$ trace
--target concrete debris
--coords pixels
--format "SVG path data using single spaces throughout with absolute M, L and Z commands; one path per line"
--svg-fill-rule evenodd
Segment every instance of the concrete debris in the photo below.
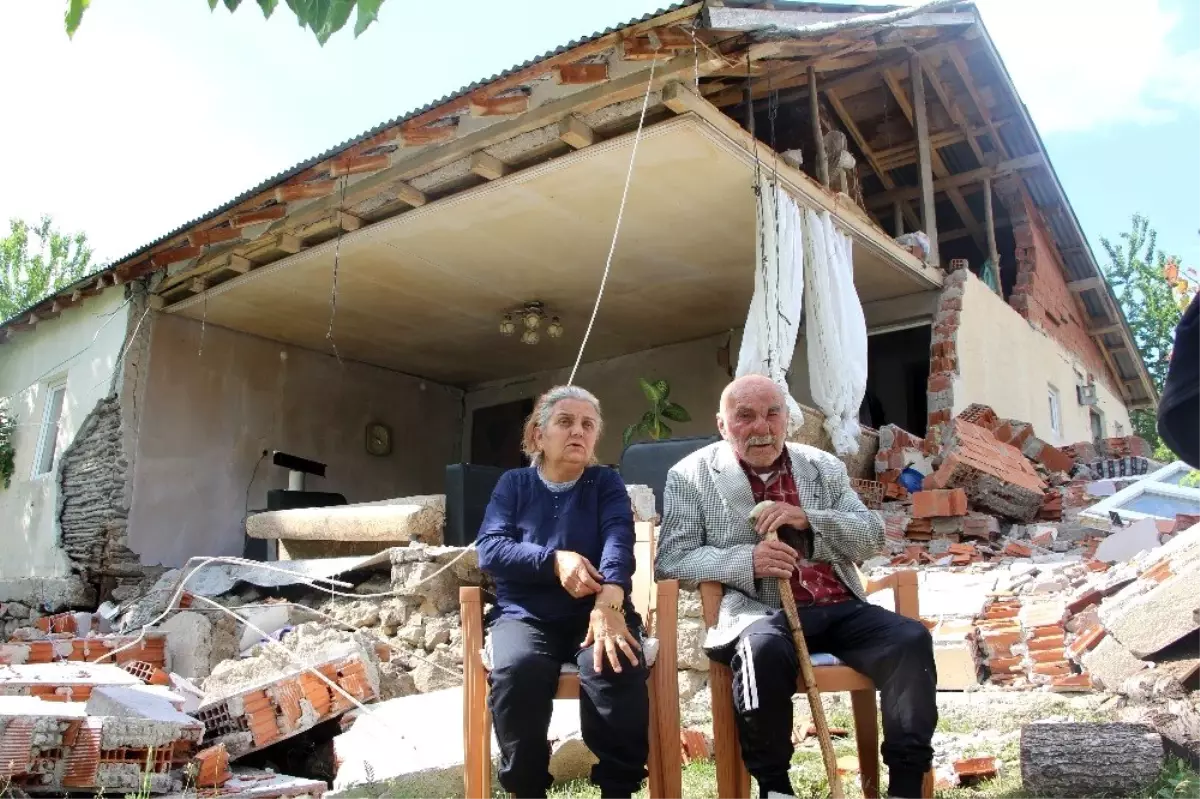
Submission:
M 327 784 L 323 781 L 289 776 L 255 769 L 237 768 L 232 772 L 232 776 L 222 785 L 218 795 L 223 799 L 304 799 L 319 799 L 327 794 Z
M 249 516 L 246 521 L 246 532 L 249 537 L 290 541 L 379 542 L 392 545 L 414 541 L 435 545 L 441 544 L 445 517 L 445 496 L 440 494 L 398 498 L 348 505 L 269 511 Z
M 1127 561 L 1141 553 L 1156 548 L 1160 542 L 1160 534 L 1154 519 L 1141 519 L 1133 522 L 1130 526 L 1112 533 L 1098 545 L 1095 555 L 1097 560 L 1110 563 Z

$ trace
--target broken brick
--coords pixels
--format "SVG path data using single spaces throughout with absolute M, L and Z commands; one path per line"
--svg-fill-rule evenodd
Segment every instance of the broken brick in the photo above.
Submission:
M 1015 541 L 1009 541 L 1003 550 L 1004 554 L 1014 557 L 1027 558 L 1032 556 L 1033 551 L 1030 547 Z
M 1084 653 L 1091 650 L 1104 638 L 1107 632 L 1101 624 L 1096 624 L 1079 634 L 1066 649 L 1066 654 L 1072 659 L 1078 661 Z
M 958 760 L 953 765 L 955 772 L 961 781 L 966 782 L 990 779 L 996 777 L 998 773 L 995 758 L 990 756 Z
M 1032 639 L 1026 642 L 1026 647 L 1030 652 L 1039 651 L 1061 649 L 1065 647 L 1065 636 L 1061 635 L 1048 635 Z
M 981 404 L 972 404 L 960 412 L 956 418 L 979 426 L 990 430 L 994 429 L 1000 422 L 999 418 L 991 407 Z
M 1093 685 L 1090 675 L 1086 673 L 1080 673 L 1053 677 L 1050 684 L 1050 689 L 1057 692 L 1080 691 L 1092 691 Z
M 1028 461 L 1017 448 L 1000 442 L 987 429 L 956 419 L 944 439 L 944 460 L 927 482 L 925 488 L 964 488 L 970 505 L 1026 523 L 1036 517 L 1043 503 L 1046 486 Z
M 947 490 L 922 490 L 912 495 L 912 510 L 914 518 L 950 517 L 965 516 L 967 512 L 967 494 L 962 488 Z
M 224 744 L 218 744 L 198 752 L 193 759 L 196 771 L 196 788 L 218 788 L 224 785 L 232 776 L 229 766 L 229 757 L 228 752 Z
M 1066 610 L 1068 615 L 1074 615 L 1091 605 L 1098 603 L 1103 597 L 1102 592 L 1096 589 L 1089 589 L 1067 604 Z
M 1039 675 L 1053 677 L 1067 675 L 1071 673 L 1070 665 L 1065 661 L 1055 661 L 1053 662 L 1043 662 L 1035 663 L 1032 667 L 1032 672 Z
M 1064 649 L 1063 648 L 1053 649 L 1030 651 L 1029 656 L 1030 660 L 1037 663 L 1065 662 L 1066 656 Z

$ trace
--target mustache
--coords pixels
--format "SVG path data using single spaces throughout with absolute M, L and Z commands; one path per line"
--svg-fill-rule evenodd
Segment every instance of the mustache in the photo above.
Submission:
M 745 442 L 747 446 L 774 446 L 777 442 L 777 437 L 770 435 L 765 436 L 750 436 Z

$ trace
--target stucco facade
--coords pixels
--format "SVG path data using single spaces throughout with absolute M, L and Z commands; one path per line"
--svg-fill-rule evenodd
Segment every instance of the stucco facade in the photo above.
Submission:
M 6 342 L 0 354 L 0 396 L 8 397 L 16 419 L 16 464 L 11 486 L 6 490 L 0 489 L 0 538 L 4 543 L 4 557 L 0 559 L 0 579 L 63 576 L 69 572 L 69 562 L 62 546 L 56 521 L 59 498 L 58 465 L 96 404 L 112 392 L 114 372 L 125 340 L 130 317 L 123 286 L 115 286 L 86 301 L 82 307 L 37 324 L 36 330 Z M 65 386 L 51 468 L 43 474 L 34 473 L 48 400 L 57 386 Z
M 1000 417 L 1018 419 L 1031 423 L 1038 436 L 1048 443 L 1060 446 L 1093 439 L 1091 411 L 1099 412 L 1105 437 L 1131 432 L 1128 410 L 1110 388 L 1111 380 L 1105 373 L 1096 373 L 1090 360 L 1030 323 L 974 275 L 969 275 L 963 285 L 962 306 L 956 340 L 959 375 L 954 379 L 953 414 L 973 403 L 990 405 Z M 1096 387 L 1097 405 L 1081 405 L 1076 396 L 1076 384 L 1088 382 L 1089 376 Z M 1060 421 L 1057 435 L 1051 419 L 1050 390 L 1057 392 Z

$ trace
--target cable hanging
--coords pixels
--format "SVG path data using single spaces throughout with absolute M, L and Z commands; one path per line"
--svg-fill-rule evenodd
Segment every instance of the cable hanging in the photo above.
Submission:
M 620 230 L 632 178 L 634 165 L 652 89 L 657 61 L 657 57 L 651 61 L 651 66 L 638 124 L 633 142 L 631 154 L 613 235 L 597 297 L 575 361 L 566 385 L 573 384 L 595 321 L 608 277 Z

